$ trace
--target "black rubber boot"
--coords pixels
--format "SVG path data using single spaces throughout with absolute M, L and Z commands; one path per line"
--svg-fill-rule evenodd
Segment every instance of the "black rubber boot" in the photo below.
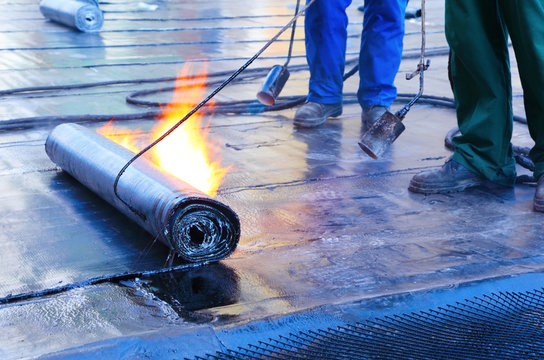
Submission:
M 544 212 L 544 175 L 541 175 L 537 183 L 537 186 L 534 198 L 534 210 L 540 212 Z
M 299 108 L 296 113 L 294 119 L 294 125 L 300 127 L 309 128 L 316 127 L 321 125 L 325 122 L 328 117 L 336 117 L 342 115 L 342 103 L 332 104 L 322 104 L 308 101 Z
M 459 163 L 452 159 L 450 159 L 443 165 L 441 169 L 421 172 L 413 177 L 408 188 L 412 192 L 427 194 L 457 192 L 462 191 L 468 188 L 475 187 L 486 183 L 488 181 L 485 178 L 469 170 Z M 543 197 L 544 195 L 544 186 L 543 188 Z
M 366 133 L 371 126 L 386 112 L 390 110 L 387 107 L 379 105 L 375 105 L 367 108 L 363 108 L 361 116 L 362 124 L 361 130 L 361 134 Z

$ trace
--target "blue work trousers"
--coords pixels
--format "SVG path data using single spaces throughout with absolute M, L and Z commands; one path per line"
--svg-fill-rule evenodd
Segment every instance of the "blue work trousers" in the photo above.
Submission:
M 399 68 L 402 55 L 404 28 L 404 16 L 408 0 L 364 0 L 364 15 L 359 62 L 360 85 L 358 91 L 358 99 L 360 104 L 364 108 L 374 105 L 390 106 L 396 97 L 397 91 L 394 85 L 394 80 Z M 346 10 L 353 0 L 318 0 L 306 10 L 305 21 L 305 32 L 306 54 L 310 72 L 310 76 L 308 100 L 324 104 L 338 103 L 342 101 L 343 75 L 344 74 L 348 19 Z

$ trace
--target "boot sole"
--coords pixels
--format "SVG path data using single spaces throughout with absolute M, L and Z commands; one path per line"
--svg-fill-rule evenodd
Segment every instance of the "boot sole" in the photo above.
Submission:
M 535 199 L 533 203 L 534 206 L 533 207 L 534 211 L 540 212 L 544 212 L 544 201 L 539 201 Z
M 484 184 L 486 182 L 482 182 L 474 183 L 475 182 L 462 183 L 456 186 L 446 185 L 442 186 L 438 185 L 434 185 L 431 187 L 425 185 L 427 184 L 417 182 L 412 180 L 409 185 L 408 190 L 415 193 L 428 194 L 442 194 L 460 192 L 470 188 L 476 187 Z
M 341 109 L 339 112 L 326 116 L 323 118 L 315 118 L 299 120 L 295 119 L 293 123 L 296 127 L 311 128 L 316 127 L 321 125 L 330 117 L 337 117 L 343 114 Z

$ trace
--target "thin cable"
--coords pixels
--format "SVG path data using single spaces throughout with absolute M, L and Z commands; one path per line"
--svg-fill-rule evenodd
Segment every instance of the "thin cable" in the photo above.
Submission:
M 293 45 L 296 27 L 296 18 L 292 26 L 291 36 L 289 44 L 289 47 L 287 59 L 285 63 L 284 62 L 284 67 L 287 67 L 291 59 Z M 300 1 L 301 0 L 297 0 L 295 12 L 295 14 L 297 14 L 299 9 Z
M 142 79 L 116 80 L 75 84 L 54 85 L 27 87 L 0 90 L 0 96 L 7 96 L 26 93 L 42 92 L 46 92 L 62 90 L 70 90 L 106 86 L 129 84 L 137 84 L 163 82 L 188 79 L 203 78 L 212 78 L 232 74 L 233 70 L 228 70 L 206 74 L 197 74 L 193 76 L 171 77 L 146 78 Z M 191 60 L 141 63 L 130 63 L 108 64 L 85 66 L 91 68 L 107 66 L 121 66 L 136 65 L 141 66 L 146 65 L 169 64 L 184 64 L 190 62 L 215 61 L 240 60 L 240 58 L 236 58 L 200 59 L 197 61 Z M 449 47 L 438 47 L 433 49 L 426 49 L 427 56 L 440 56 L 449 54 Z M 266 75 L 270 69 L 267 67 L 245 69 L 246 73 L 253 73 L 257 76 L 262 75 Z M 417 53 L 407 53 L 403 54 L 402 59 L 408 59 L 421 57 L 419 52 Z M 293 65 L 289 68 L 292 71 L 309 69 L 306 65 Z M 358 57 L 346 61 L 346 65 L 358 61 Z M 271 57 L 261 57 L 261 59 L 276 59 L 284 56 L 273 56 Z M 358 67 L 350 70 L 348 77 L 358 71 Z M 56 69 L 80 68 L 79 67 L 59 67 Z M 305 58 L 304 54 L 290 57 Z M 90 115 L 79 115 L 82 116 L 92 116 Z M 243 77 L 237 77 L 238 80 Z M 19 71 L 19 69 L 14 70 Z
M 134 161 L 168 136 L 203 106 L 226 86 L 250 65 L 255 60 L 293 24 L 299 16 L 301 16 L 316 0 L 310 0 L 301 11 L 296 14 L 280 31 L 261 48 L 258 52 L 236 71 L 201 102 L 188 113 L 177 123 L 164 133 L 157 139 L 147 146 L 128 161 L 118 174 L 114 182 L 114 193 L 117 198 L 133 212 L 145 221 L 146 219 L 145 215 L 123 200 L 119 195 L 117 189 L 120 178 L 126 170 Z
M 184 264 L 172 267 L 157 269 L 158 270 L 138 271 L 128 272 L 112 275 L 102 276 L 89 279 L 75 283 L 52 288 L 45 289 L 41 291 L 37 291 L 6 296 L 7 297 L 0 298 L 0 304 L 8 304 L 39 297 L 56 294 L 83 287 L 108 282 L 120 281 L 133 279 L 139 277 L 155 275 L 175 271 L 189 270 L 209 264 L 209 262 L 198 263 Z
M 421 0 L 421 39 L 420 60 L 415 73 L 419 73 L 419 91 L 417 95 L 407 104 L 400 110 L 395 114 L 400 120 L 404 119 L 404 118 L 410 109 L 421 97 L 423 93 L 424 89 L 424 71 L 428 68 L 429 64 L 425 64 L 426 34 L 425 21 L 425 0 Z M 414 74 L 405 76 L 408 81 L 413 77 Z

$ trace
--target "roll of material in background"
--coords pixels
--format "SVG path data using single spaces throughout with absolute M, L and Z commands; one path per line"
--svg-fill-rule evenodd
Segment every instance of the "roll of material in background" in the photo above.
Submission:
M 79 30 L 83 32 L 97 31 L 102 27 L 104 19 L 102 11 L 97 7 L 97 2 L 90 0 L 42 0 L 40 3 L 40 10 L 44 17 L 50 20 Z
M 52 161 L 80 182 L 176 252 L 179 257 L 188 262 L 209 262 L 221 260 L 233 252 L 238 244 L 240 233 L 240 223 L 238 217 L 230 207 L 207 196 L 181 180 L 161 170 L 145 158 L 140 158 L 128 168 L 120 179 L 117 187 L 119 196 L 140 214 L 134 212 L 115 196 L 113 186 L 116 177 L 121 168 L 134 156 L 132 152 L 99 134 L 76 124 L 63 124 L 58 126 L 51 132 L 46 141 L 45 150 Z

